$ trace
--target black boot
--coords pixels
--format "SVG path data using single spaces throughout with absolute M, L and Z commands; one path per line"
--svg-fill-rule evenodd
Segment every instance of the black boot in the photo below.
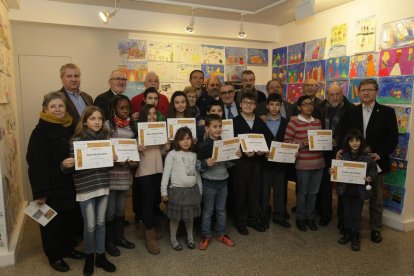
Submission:
M 112 256 L 120 256 L 120 250 L 116 247 L 115 242 L 115 228 L 114 221 L 108 221 L 106 224 L 106 237 L 105 248 L 107 253 Z
M 96 256 L 96 260 L 95 263 L 96 267 L 97 267 L 101 268 L 107 272 L 115 272 L 116 270 L 116 266 L 107 260 L 105 253 L 99 254 L 97 252 Z
M 359 236 L 359 232 L 353 232 L 351 238 L 351 249 L 354 251 L 360 251 L 360 245 Z
M 339 244 L 346 244 L 350 242 L 351 240 L 351 235 L 349 230 L 347 229 L 342 230 L 344 231 L 343 237 L 341 237 L 338 241 Z
M 124 238 L 124 233 L 123 235 L 124 229 L 124 218 L 122 217 L 116 217 L 115 220 L 115 245 L 120 247 L 128 249 L 132 249 L 135 248 L 135 244 L 128 241 Z
M 84 267 L 83 271 L 83 275 L 85 276 L 89 276 L 93 275 L 94 271 L 94 253 L 91 253 L 86 255 Z

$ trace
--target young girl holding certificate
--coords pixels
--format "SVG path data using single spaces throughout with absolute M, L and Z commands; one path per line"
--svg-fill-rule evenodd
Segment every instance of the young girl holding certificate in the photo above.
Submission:
M 372 188 L 370 184 L 373 183 L 377 175 L 377 164 L 370 158 L 365 150 L 366 146 L 364 137 L 360 131 L 356 129 L 351 129 L 346 136 L 343 143 L 343 148 L 344 152 L 342 160 L 344 160 L 367 163 L 367 171 L 365 179 L 367 185 L 363 185 L 343 183 L 338 182 L 336 188 L 338 195 L 343 198 L 344 220 L 344 236 L 337 242 L 341 244 L 346 244 L 351 241 L 351 249 L 354 251 L 360 251 L 360 241 L 359 241 L 361 222 L 361 218 L 364 200 L 369 198 L 369 193 Z
M 171 245 L 174 250 L 179 251 L 183 249 L 181 245 L 176 239 L 176 235 L 180 220 L 184 220 L 187 233 L 187 240 L 186 244 L 189 249 L 195 249 L 195 244 L 193 238 L 193 219 L 199 216 L 201 212 L 200 206 L 202 185 L 200 175 L 196 169 L 196 164 L 197 158 L 196 153 L 192 152 L 193 140 L 191 130 L 187 127 L 183 127 L 178 129 L 175 135 L 173 145 L 173 150 L 169 152 L 166 158 L 164 171 L 162 176 L 161 187 L 161 197 L 164 202 L 168 202 L 166 213 L 170 220 L 170 227 Z
M 170 142 L 163 145 L 157 145 L 149 146 L 139 145 L 140 159 L 140 164 L 135 175 L 136 179 L 135 183 L 136 183 L 135 191 L 141 195 L 141 202 L 137 202 L 137 204 L 141 204 L 143 221 L 145 228 L 142 226 L 143 235 L 146 241 L 146 246 L 149 253 L 154 254 L 160 254 L 160 248 L 156 240 L 155 223 L 155 216 L 154 212 L 155 208 L 160 202 L 160 187 L 163 168 L 163 156 L 170 150 Z M 141 109 L 138 121 L 141 122 L 156 122 L 158 117 L 156 107 L 153 105 L 144 105 Z
M 86 248 L 86 257 L 84 269 L 83 271 L 84 275 L 92 275 L 94 271 L 94 265 L 102 268 L 108 272 L 112 272 L 116 271 L 116 266 L 107 260 L 105 254 L 105 215 L 107 207 L 109 190 L 109 168 L 98 168 L 94 169 L 89 169 L 74 171 L 73 175 L 76 191 L 76 200 L 79 202 L 84 222 L 84 237 Z M 109 139 L 108 131 L 103 125 L 103 111 L 99 108 L 95 106 L 87 106 L 83 112 L 77 125 L 70 144 L 70 157 L 74 158 L 74 152 L 73 141 L 101 140 L 105 140 Z M 114 162 L 118 158 L 114 155 Z M 74 161 L 71 169 L 74 170 Z M 96 262 L 95 259 L 95 251 L 96 253 Z M 96 251 L 95 248 L 95 241 L 96 243 Z
M 174 92 L 171 98 L 170 105 L 169 114 L 168 112 L 167 118 L 190 118 L 192 117 L 190 108 L 188 100 L 185 94 L 181 91 L 177 91 L 175 92 Z
M 128 162 L 116 163 L 113 168 L 109 170 L 110 180 L 108 203 L 106 214 L 106 242 L 105 247 L 107 252 L 112 256 L 119 256 L 120 252 L 117 246 L 128 249 L 135 248 L 135 245 L 124 238 L 123 230 L 124 226 L 125 205 L 126 195 L 130 185 L 131 168 L 136 168 L 139 162 L 126 161 Z M 130 139 L 136 137 L 136 127 L 131 117 L 131 105 L 128 97 L 121 95 L 115 95 L 111 101 L 110 106 L 109 118 L 105 123 L 105 128 L 109 130 L 111 138 L 123 138 Z

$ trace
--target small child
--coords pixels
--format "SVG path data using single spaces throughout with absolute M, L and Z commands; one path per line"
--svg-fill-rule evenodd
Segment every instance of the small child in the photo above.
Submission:
M 210 114 L 205 117 L 205 127 L 207 136 L 202 143 L 199 144 L 197 151 L 197 166 L 201 173 L 203 188 L 203 199 L 202 222 L 201 231 L 202 229 L 202 239 L 199 245 L 199 249 L 203 250 L 207 249 L 212 236 L 211 231 L 211 219 L 215 208 L 216 209 L 217 221 L 216 227 L 217 229 L 218 239 L 226 245 L 230 246 L 234 246 L 234 243 L 226 233 L 225 229 L 226 219 L 226 209 L 225 211 L 227 194 L 227 180 L 229 176 L 227 168 L 231 166 L 232 162 L 215 162 L 212 156 L 214 141 L 221 139 L 220 135 L 222 130 L 222 121 L 220 116 L 216 114 Z M 242 154 L 240 148 L 237 154 L 240 158 Z
M 196 164 L 197 158 L 196 153 L 192 152 L 193 139 L 191 131 L 188 127 L 183 127 L 178 129 L 175 135 L 173 143 L 173 150 L 169 152 L 165 160 L 164 170 L 161 183 L 161 198 L 164 202 L 168 202 L 166 213 L 170 220 L 170 227 L 171 245 L 174 250 L 181 251 L 183 248 L 176 238 L 176 235 L 180 220 L 184 220 L 187 233 L 187 240 L 186 244 L 189 249 L 194 249 L 195 245 L 193 237 L 193 222 L 194 218 L 200 216 L 201 210 L 200 204 L 201 200 L 202 183 L 200 175 L 196 169 Z
M 360 251 L 360 243 L 359 239 L 360 233 L 362 212 L 363 208 L 364 200 L 369 198 L 369 194 L 372 188 L 370 183 L 375 183 L 375 179 L 377 175 L 377 164 L 370 158 L 365 150 L 366 146 L 364 137 L 360 131 L 356 129 L 351 129 L 344 138 L 343 145 L 343 155 L 342 160 L 344 160 L 367 163 L 367 171 L 365 179 L 367 185 L 358 185 L 347 183 L 342 183 L 338 182 L 336 188 L 338 195 L 343 198 L 344 226 L 344 236 L 339 239 L 337 243 L 346 244 L 351 241 L 351 249 L 354 251 Z

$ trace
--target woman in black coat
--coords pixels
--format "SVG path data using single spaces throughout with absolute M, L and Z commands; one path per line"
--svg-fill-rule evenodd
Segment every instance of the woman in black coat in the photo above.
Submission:
M 75 189 L 71 174 L 63 174 L 60 166 L 69 167 L 73 161 L 66 159 L 69 154 L 69 141 L 73 133 L 72 122 L 72 118 L 66 111 L 65 96 L 60 92 L 52 92 L 44 96 L 43 105 L 43 109 L 40 113 L 40 117 L 39 122 L 33 131 L 30 138 L 27 152 L 28 174 L 33 194 L 33 199 L 40 205 L 45 203 L 57 211 L 57 216 L 50 221 L 46 226 L 40 226 L 42 242 L 44 251 L 49 260 L 51 267 L 57 271 L 64 272 L 69 270 L 69 265 L 62 259 L 65 257 L 80 259 L 84 258 L 84 254 L 78 251 L 74 250 L 75 242 L 75 228 L 76 212 Z

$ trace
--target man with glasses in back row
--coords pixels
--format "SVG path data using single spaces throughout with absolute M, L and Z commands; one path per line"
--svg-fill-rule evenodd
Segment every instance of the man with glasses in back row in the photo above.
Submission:
M 319 91 L 319 82 L 313 79 L 307 79 L 303 85 L 302 94 L 302 95 L 306 95 L 310 97 L 313 103 L 313 111 L 312 115 L 313 117 L 321 120 L 322 119 L 322 115 L 323 113 L 321 107 L 322 100 L 320 99 L 316 96 Z M 291 105 L 291 115 L 293 116 L 297 116 L 299 112 L 298 111 L 298 106 L 296 101 L 295 103 Z
M 239 115 L 239 108 L 240 108 L 238 104 L 235 100 L 235 93 L 233 85 L 230 83 L 224 83 L 220 88 L 219 93 L 219 97 L 220 99 L 223 104 L 224 111 L 223 115 L 224 119 L 232 119 L 235 117 Z

